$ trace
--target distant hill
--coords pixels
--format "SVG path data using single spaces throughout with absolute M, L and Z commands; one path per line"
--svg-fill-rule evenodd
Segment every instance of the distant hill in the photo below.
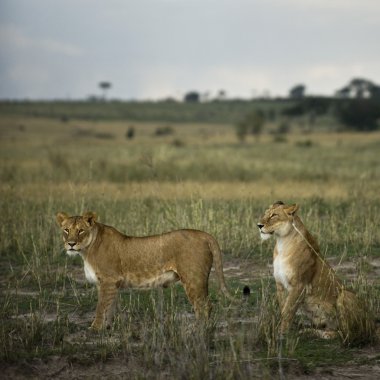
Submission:
M 323 128 L 333 130 L 346 130 L 371 131 L 380 129 L 380 97 L 374 96 L 369 98 L 357 97 L 328 97 L 307 96 L 297 99 L 286 98 L 278 99 L 230 100 L 216 100 L 205 102 L 180 102 L 172 100 L 160 101 L 107 101 L 97 100 L 75 101 L 0 101 L 0 115 L 17 115 L 31 117 L 42 117 L 59 119 L 64 122 L 75 119 L 96 121 L 97 120 L 121 120 L 147 122 L 182 123 L 210 123 L 239 125 L 250 114 L 258 109 L 267 123 L 291 123 L 295 121 L 299 124 L 308 125 L 309 130 Z
M 295 101 L 286 100 L 223 100 L 200 103 L 189 102 L 163 101 L 152 102 L 144 101 L 139 102 L 135 101 L 13 101 L 0 101 L 0 114 L 19 115 L 37 117 L 59 118 L 63 121 L 72 119 L 95 120 L 118 120 L 141 121 L 172 122 L 222 123 L 236 124 L 246 114 L 257 108 L 274 115 L 281 113 L 284 109 L 292 105 Z

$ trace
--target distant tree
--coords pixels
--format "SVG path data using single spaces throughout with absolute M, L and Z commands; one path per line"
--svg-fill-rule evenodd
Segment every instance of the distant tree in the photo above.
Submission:
M 338 119 L 343 124 L 352 129 L 360 131 L 372 131 L 378 129 L 378 122 L 380 119 L 380 101 L 377 99 L 369 99 L 357 98 L 353 99 L 337 100 L 335 106 L 335 113 Z
M 368 80 L 360 78 L 355 78 L 350 82 L 349 86 L 353 91 L 355 93 L 355 97 L 358 98 L 366 98 L 371 97 L 371 91 L 373 87 L 375 87 L 374 83 Z
M 290 89 L 289 93 L 289 97 L 295 99 L 300 99 L 304 98 L 305 94 L 306 87 L 302 84 L 298 84 Z
M 248 133 L 248 125 L 245 121 L 244 119 L 236 124 L 236 134 L 240 142 L 243 143 Z
M 356 98 L 360 99 L 365 98 L 380 98 L 380 87 L 373 82 L 369 80 L 362 78 L 353 78 L 349 84 L 336 92 L 336 96 L 343 98 Z
M 198 92 L 192 91 L 185 94 L 184 99 L 185 102 L 190 103 L 198 103 L 200 99 L 200 94 Z
M 350 96 L 351 90 L 349 86 L 346 86 L 336 91 L 336 96 L 342 98 L 349 98 Z
M 217 100 L 226 100 L 227 96 L 227 94 L 225 90 L 221 89 L 220 91 L 219 89 L 217 96 Z
M 98 85 L 103 92 L 103 100 L 107 99 L 106 98 L 106 94 L 107 92 L 112 86 L 111 82 L 106 81 L 102 81 L 101 83 L 100 81 Z
M 240 121 L 236 126 L 236 132 L 237 136 L 242 143 L 250 132 L 258 139 L 262 131 L 265 121 L 265 117 L 263 111 L 258 109 L 251 112 L 246 115 L 243 120 Z
M 370 90 L 371 96 L 374 100 L 375 99 L 379 100 L 380 98 L 380 86 L 374 85 Z
M 251 132 L 258 140 L 258 138 L 262 132 L 265 120 L 264 114 L 262 110 L 257 110 L 248 115 L 248 121 L 250 124 L 251 128 Z

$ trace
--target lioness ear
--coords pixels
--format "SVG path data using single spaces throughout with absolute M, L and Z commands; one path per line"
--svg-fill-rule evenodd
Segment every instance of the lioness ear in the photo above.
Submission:
M 68 218 L 69 218 L 68 214 L 67 214 L 63 212 L 58 212 L 56 216 L 56 220 L 59 226 L 62 226 L 63 222 Z
M 83 214 L 83 218 L 91 227 L 96 221 L 97 217 L 96 213 L 89 211 L 91 212 L 85 212 L 87 213 Z
M 283 210 L 287 213 L 287 214 L 292 216 L 296 213 L 299 208 L 300 207 L 296 204 L 292 204 L 294 205 L 289 206 Z

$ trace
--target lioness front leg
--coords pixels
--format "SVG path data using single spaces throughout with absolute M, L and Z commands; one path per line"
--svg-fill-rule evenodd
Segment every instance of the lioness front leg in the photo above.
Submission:
M 94 330 L 99 330 L 103 328 L 105 324 L 110 325 L 113 316 L 116 297 L 118 289 L 115 283 L 102 283 L 98 288 L 98 301 L 96 309 L 96 313 L 95 318 L 90 328 Z
M 280 332 L 282 336 L 284 334 L 288 331 L 293 319 L 296 312 L 305 295 L 304 289 L 305 289 L 303 285 L 299 285 L 289 289 L 288 295 L 281 311 L 281 321 Z
M 276 293 L 278 302 L 281 310 L 283 309 L 286 298 L 286 292 L 284 287 L 281 283 L 281 282 L 276 281 Z

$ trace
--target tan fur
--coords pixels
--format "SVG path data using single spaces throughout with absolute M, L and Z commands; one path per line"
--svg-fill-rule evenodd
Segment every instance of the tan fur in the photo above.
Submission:
M 165 287 L 172 283 L 180 281 L 184 287 L 189 300 L 193 306 L 197 317 L 208 317 L 210 309 L 210 303 L 208 297 L 208 279 L 211 268 L 214 261 L 220 289 L 226 296 L 230 298 L 224 279 L 221 252 L 218 244 L 212 236 L 204 232 L 195 230 L 178 230 L 154 236 L 142 237 L 130 237 L 123 234 L 112 227 L 96 222 L 96 215 L 90 211 L 82 216 L 69 216 L 64 213 L 58 213 L 56 219 L 63 232 L 63 239 L 66 251 L 70 255 L 80 254 L 83 259 L 86 278 L 98 286 L 98 300 L 95 319 L 92 324 L 92 329 L 101 329 L 106 323 L 110 323 L 113 313 L 114 305 L 118 289 L 123 287 L 147 289 L 161 286 Z
M 298 205 L 285 205 L 280 201 L 267 208 L 258 225 L 261 235 L 264 240 L 272 236 L 276 239 L 273 258 L 277 295 L 281 310 L 281 323 L 280 330 L 281 334 L 287 333 L 297 310 L 300 306 L 316 327 L 323 330 L 318 332 L 318 336 L 333 337 L 339 333 L 345 343 L 349 344 L 368 341 L 373 335 L 374 325 L 366 310 L 354 293 L 346 290 L 332 268 L 321 256 L 317 242 L 307 230 L 296 213 L 298 209 Z

